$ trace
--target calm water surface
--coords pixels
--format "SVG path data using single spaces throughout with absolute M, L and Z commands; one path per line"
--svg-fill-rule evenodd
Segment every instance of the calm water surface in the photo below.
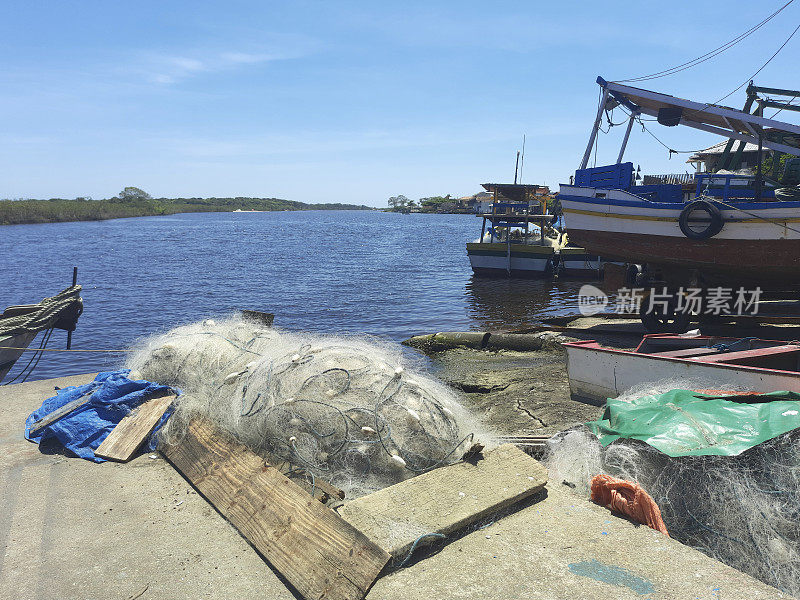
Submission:
M 310 211 L 294 212 L 192 214 L 92 222 L 10 226 L 0 227 L 0 310 L 8 305 L 33 303 L 70 285 L 73 265 L 78 266 L 85 308 L 73 338 L 73 349 L 123 349 L 137 337 L 165 330 L 175 325 L 246 308 L 276 313 L 276 327 L 327 332 L 367 333 L 399 341 L 416 334 L 450 330 L 518 327 L 534 323 L 541 317 L 575 313 L 578 283 L 473 279 L 464 244 L 479 237 L 480 221 L 469 215 L 407 215 L 366 211 Z M 52 353 L 44 355 L 32 380 L 117 367 L 122 358 L 112 355 Z M 48 347 L 65 348 L 66 332 L 56 331 Z M 20 358 L 12 375 L 26 362 Z

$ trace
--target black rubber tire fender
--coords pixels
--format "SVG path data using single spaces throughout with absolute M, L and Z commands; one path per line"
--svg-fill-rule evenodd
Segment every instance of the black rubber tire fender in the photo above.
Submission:
M 679 225 L 682 232 L 687 238 L 698 240 L 704 240 L 713 237 L 719 233 L 724 226 L 724 220 L 721 212 L 713 203 L 703 200 L 695 200 L 684 207 L 679 216 Z M 696 211 L 703 211 L 709 216 L 709 223 L 707 228 L 701 231 L 695 230 L 689 227 L 689 217 Z

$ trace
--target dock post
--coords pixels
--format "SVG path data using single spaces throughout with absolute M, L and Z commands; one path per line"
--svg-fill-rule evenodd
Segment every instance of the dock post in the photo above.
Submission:
M 74 265 L 73 270 L 72 287 L 75 287 L 77 284 L 77 279 L 78 267 Z M 71 350 L 72 330 L 68 330 L 67 334 L 67 338 L 66 349 Z

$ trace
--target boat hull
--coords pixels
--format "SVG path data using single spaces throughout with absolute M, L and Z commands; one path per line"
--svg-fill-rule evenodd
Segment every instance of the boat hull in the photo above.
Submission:
M 710 239 L 700 240 L 687 238 L 680 229 L 679 217 L 686 204 L 649 202 L 622 190 L 616 190 L 563 186 L 559 195 L 570 240 L 609 259 L 687 269 L 695 269 L 704 274 L 736 282 L 772 282 L 782 285 L 800 285 L 800 202 L 757 202 L 739 204 L 740 209 L 721 209 L 724 225 L 720 233 Z
M 567 354 L 567 364 L 571 394 L 577 397 L 597 402 L 616 397 L 637 386 L 668 383 L 674 387 L 696 387 L 725 390 L 736 389 L 758 392 L 770 392 L 780 390 L 800 392 L 800 373 L 761 368 L 660 357 L 628 351 L 597 347 L 596 342 L 573 342 L 564 344 Z
M 559 276 L 566 278 L 599 277 L 601 273 L 601 269 L 603 262 L 599 256 L 586 251 L 584 248 L 573 247 L 566 247 L 559 250 Z
M 19 350 L 0 349 L 0 382 L 6 376 L 16 362 L 36 336 L 37 332 L 27 332 L 15 335 L 0 337 L 0 347 L 24 348 Z
M 554 247 L 517 244 L 508 245 L 504 243 L 467 243 L 467 251 L 473 272 L 478 276 L 534 278 L 547 277 L 552 273 L 555 251 Z

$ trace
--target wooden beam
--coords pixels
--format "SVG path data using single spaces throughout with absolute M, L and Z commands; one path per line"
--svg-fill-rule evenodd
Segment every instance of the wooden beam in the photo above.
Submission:
M 645 98 L 673 106 L 679 106 L 700 113 L 707 113 L 722 117 L 728 117 L 743 121 L 748 121 L 753 124 L 763 127 L 772 127 L 800 135 L 800 126 L 771 119 L 758 115 L 746 114 L 739 110 L 711 104 L 705 104 L 687 100 L 680 98 L 612 82 L 608 82 L 603 86 L 605 90 L 616 91 L 629 96 Z
M 29 430 L 29 435 L 34 435 L 40 430 L 58 420 L 82 406 L 88 403 L 95 389 L 92 389 L 91 391 L 76 399 L 71 401 L 33 423 Z
M 405 557 L 414 543 L 421 536 L 434 533 L 447 535 L 471 525 L 480 519 L 510 506 L 540 491 L 547 482 L 547 470 L 538 462 L 512 444 L 504 444 L 493 450 L 486 452 L 475 463 L 461 462 L 436 469 L 346 503 L 339 508 L 339 514 L 396 558 Z
M 266 452 L 263 453 L 265 461 L 279 470 L 282 474 L 296 483 L 303 489 L 321 502 L 326 503 L 330 500 L 344 500 L 345 496 L 345 492 L 320 477 L 315 477 L 303 468 L 284 460 L 282 460 Z
M 778 108 L 782 110 L 788 110 L 798 112 L 800 112 L 800 106 L 790 104 L 787 102 L 765 100 L 760 102 L 761 107 L 767 107 Z
M 795 353 L 800 351 L 800 346 L 789 344 L 786 345 L 732 352 L 724 352 L 708 356 L 691 357 L 687 359 L 703 363 L 724 363 L 742 359 L 765 357 Z
M 728 138 L 758 144 L 758 138 L 733 131 L 729 131 L 723 128 L 693 121 L 682 117 L 680 124 L 719 135 Z M 795 156 L 800 156 L 800 148 L 795 147 L 767 140 L 763 140 L 763 146 L 767 148 Z M 659 111 L 641 107 L 642 114 L 657 117 Z M 743 124 L 746 121 L 742 120 Z
M 747 87 L 748 95 L 758 93 L 762 93 L 776 95 L 791 96 L 796 97 L 800 96 L 800 91 L 794 90 L 775 88 L 751 85 Z
M 304 598 L 318 600 L 350 600 L 363 598 L 390 557 L 379 547 L 333 511 L 317 501 L 257 455 L 207 421 L 194 419 L 181 442 L 164 450 L 165 456 L 183 475 L 296 589 Z
M 122 419 L 101 444 L 95 452 L 96 456 L 110 460 L 124 462 L 128 461 L 140 447 L 172 403 L 176 395 L 167 395 L 162 397 L 152 398 L 143 403 Z

